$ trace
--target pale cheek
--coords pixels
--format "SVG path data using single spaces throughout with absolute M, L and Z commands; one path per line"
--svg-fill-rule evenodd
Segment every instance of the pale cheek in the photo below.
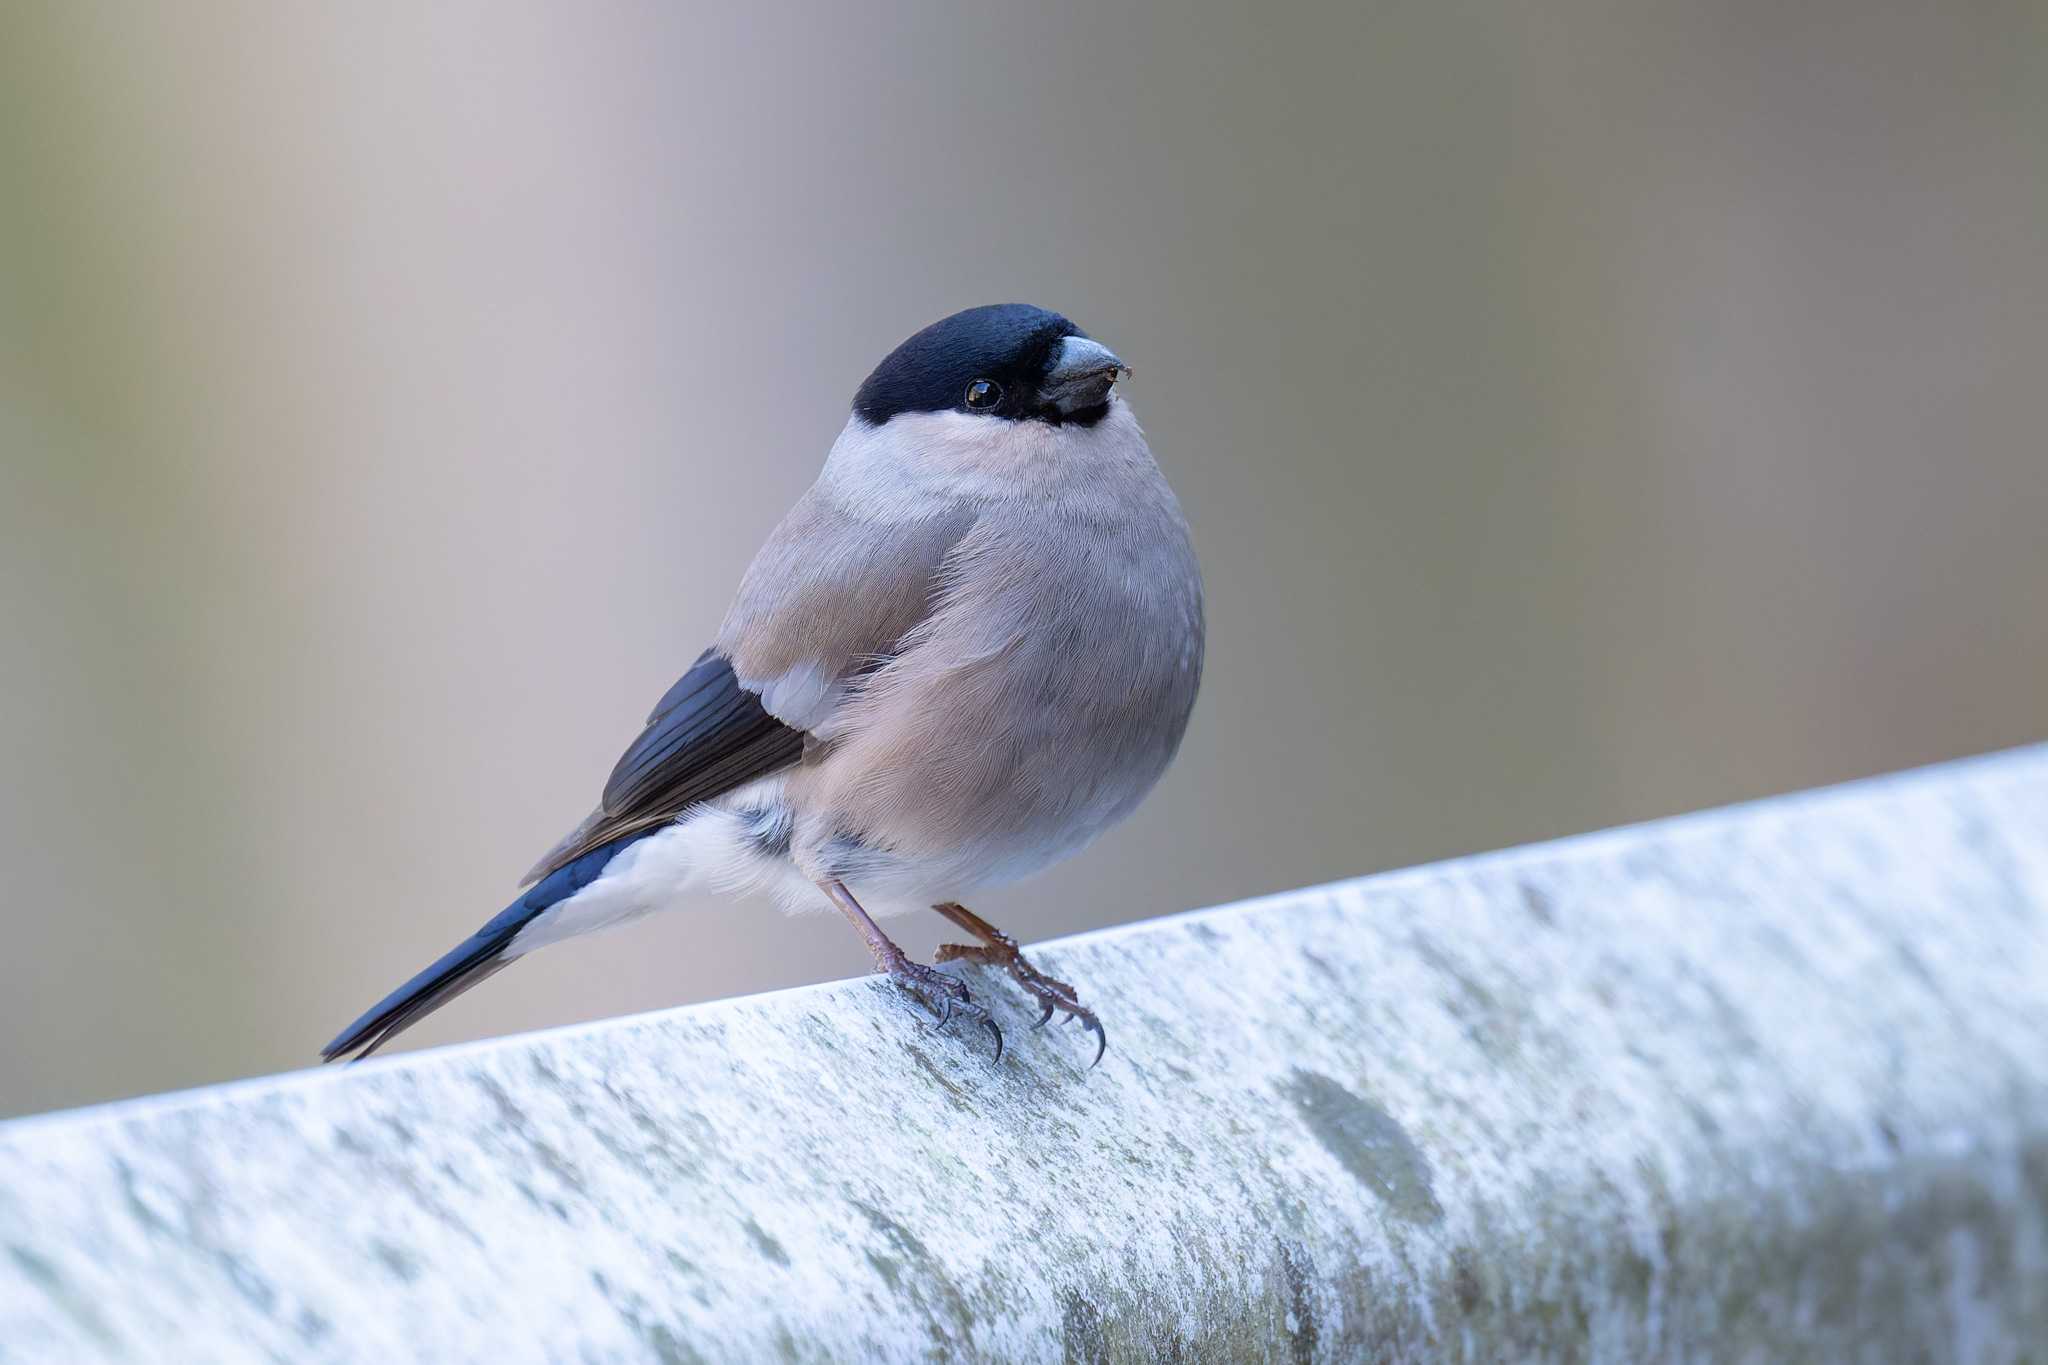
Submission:
M 851 421 L 827 462 L 828 477 L 850 498 L 923 505 L 933 499 L 1013 496 L 1074 477 L 1091 478 L 1129 464 L 1144 451 L 1142 436 L 1126 403 L 1112 394 L 1110 412 L 1093 427 L 1055 426 L 1038 422 L 1015 422 L 956 412 L 899 415 L 878 429 Z

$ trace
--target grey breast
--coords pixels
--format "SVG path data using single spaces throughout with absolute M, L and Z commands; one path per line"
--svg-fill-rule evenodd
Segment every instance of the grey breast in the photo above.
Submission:
M 1203 647 L 1202 588 L 1184 517 L 1154 466 L 1107 509 L 1091 498 L 1061 514 L 1019 503 L 986 508 L 946 558 L 933 610 L 901 641 L 894 657 L 864 680 L 840 739 L 792 780 L 792 794 L 834 826 L 906 853 L 940 856 L 957 849 L 1025 864 L 1060 856 L 1128 814 L 1163 774 L 1185 731 L 1200 679 Z

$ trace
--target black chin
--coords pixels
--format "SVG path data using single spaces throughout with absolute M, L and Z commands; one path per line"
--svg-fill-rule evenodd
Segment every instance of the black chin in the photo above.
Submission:
M 1044 412 L 1044 419 L 1053 425 L 1075 425 L 1085 427 L 1093 426 L 1110 411 L 1106 396 L 1103 401 L 1070 410 L 1063 409 L 1057 405 L 1048 405 Z

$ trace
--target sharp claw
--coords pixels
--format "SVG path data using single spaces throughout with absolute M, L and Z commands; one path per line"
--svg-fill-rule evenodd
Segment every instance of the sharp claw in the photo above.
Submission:
M 987 966 L 1005 966 L 1029 996 L 1041 1005 L 1042 1012 L 1030 1027 L 1040 1030 L 1062 1013 L 1067 1023 L 1081 1022 L 1084 1032 L 1094 1032 L 1099 1044 L 1086 1069 L 1094 1069 L 1106 1054 L 1107 1032 L 1093 1012 L 1081 1006 L 1071 987 L 1040 972 L 1019 954 L 1015 942 L 999 935 L 993 938 L 983 935 L 989 946 L 977 949 L 958 945 L 942 945 L 935 954 L 935 962 L 969 961 Z M 898 979 L 914 985 L 921 998 L 935 991 L 940 998 L 932 1006 L 938 1017 L 934 1027 L 943 1029 L 957 1014 L 981 1023 L 991 1034 L 996 1064 L 1002 1061 L 1006 1047 L 1003 1033 L 985 1008 L 975 1002 L 964 983 L 943 972 L 913 966 L 903 970 Z

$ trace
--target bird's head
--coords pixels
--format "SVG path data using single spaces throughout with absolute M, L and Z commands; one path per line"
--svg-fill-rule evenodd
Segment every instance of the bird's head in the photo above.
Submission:
M 923 328 L 892 351 L 863 382 L 852 403 L 856 418 L 874 428 L 906 413 L 960 413 L 993 421 L 1093 425 L 1109 412 L 1112 385 L 1130 371 L 1116 355 L 1059 314 L 1022 303 L 972 307 Z

